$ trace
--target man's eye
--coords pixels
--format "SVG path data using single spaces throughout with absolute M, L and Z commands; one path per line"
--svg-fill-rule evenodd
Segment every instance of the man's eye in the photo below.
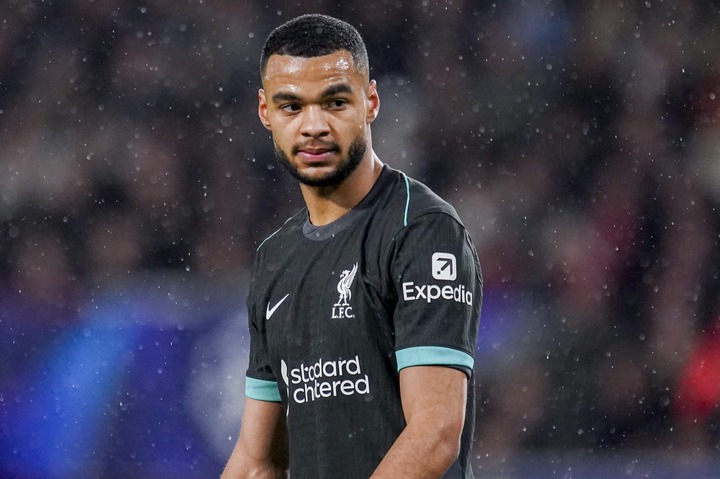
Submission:
M 328 103 L 328 107 L 332 109 L 340 108 L 344 107 L 347 103 L 347 101 L 342 99 L 337 99 L 333 100 Z
M 288 104 L 281 106 L 281 109 L 287 112 L 295 112 L 300 111 L 300 106 L 297 104 Z

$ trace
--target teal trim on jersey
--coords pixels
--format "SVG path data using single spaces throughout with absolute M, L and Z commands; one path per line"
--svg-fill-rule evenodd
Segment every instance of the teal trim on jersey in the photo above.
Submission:
M 280 231 L 283 228 L 280 228 L 274 232 L 262 241 L 257 248 L 256 251 L 259 251 L 260 249 L 264 244 L 266 242 Z
M 402 172 L 400 172 L 402 175 L 404 179 L 406 188 L 406 202 L 403 222 L 403 226 L 406 227 L 408 224 L 408 218 L 410 198 L 410 186 L 408 177 Z
M 260 250 L 260 249 L 264 244 L 266 242 L 282 230 L 282 226 L 262 241 L 258 247 L 257 246 L 256 252 Z M 283 226 L 293 219 L 290 217 L 284 222 Z
M 451 366 L 472 369 L 474 364 L 474 359 L 467 353 L 454 349 L 442 347 L 428 346 L 422 347 L 413 347 L 400 350 L 396 352 L 396 356 L 398 365 L 398 371 L 410 366 L 433 365 Z
M 260 380 L 248 377 L 246 377 L 246 382 L 245 391 L 246 397 L 253 399 L 270 402 L 281 402 L 279 390 L 277 382 L 273 381 Z

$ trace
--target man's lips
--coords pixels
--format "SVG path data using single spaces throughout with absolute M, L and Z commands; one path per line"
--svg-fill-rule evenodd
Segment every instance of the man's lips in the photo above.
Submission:
M 330 156 L 334 155 L 338 150 L 337 148 L 329 146 L 315 146 L 311 147 L 308 146 L 296 148 L 296 154 L 305 161 L 314 163 L 327 160 Z
M 316 152 L 300 151 L 298 155 L 305 163 L 320 163 L 324 162 L 329 159 L 330 156 L 332 156 L 332 150 L 326 150 L 321 152 Z

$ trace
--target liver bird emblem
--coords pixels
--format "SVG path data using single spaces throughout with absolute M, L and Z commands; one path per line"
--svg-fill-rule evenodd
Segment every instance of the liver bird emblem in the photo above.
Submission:
M 337 286 L 337 290 L 340 296 L 335 306 L 347 306 L 351 298 L 351 291 L 350 289 L 353 281 L 356 275 L 358 267 L 358 263 L 354 263 L 352 270 L 343 270 L 340 276 L 340 280 Z

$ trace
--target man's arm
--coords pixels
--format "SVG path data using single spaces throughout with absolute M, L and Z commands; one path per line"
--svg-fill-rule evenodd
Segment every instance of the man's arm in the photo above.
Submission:
M 438 366 L 414 366 L 400 370 L 400 386 L 403 409 L 407 425 L 403 431 L 373 474 L 370 479 L 439 479 L 458 457 L 465 415 L 468 381 L 466 374 L 454 368 Z
M 261 401 L 247 398 L 245 403 L 240 434 L 239 438 L 220 479 L 278 479 L 287 477 L 286 473 L 288 459 L 287 440 L 284 411 L 280 403 Z

